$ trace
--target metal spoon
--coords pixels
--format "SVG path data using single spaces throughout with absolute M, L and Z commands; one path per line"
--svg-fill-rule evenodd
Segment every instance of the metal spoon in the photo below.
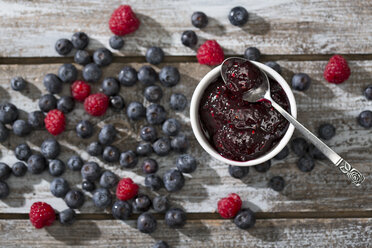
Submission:
M 256 102 L 265 99 L 270 101 L 272 106 L 281 114 L 303 134 L 316 147 L 337 167 L 339 168 L 341 172 L 345 174 L 349 179 L 353 183 L 357 186 L 361 185 L 365 178 L 358 170 L 354 168 L 347 162 L 343 159 L 335 152 L 324 143 L 299 122 L 271 98 L 270 87 L 268 76 L 265 72 L 260 70 L 264 77 L 264 81 L 258 88 L 252 89 L 248 91 L 243 94 L 243 100 L 250 102 Z M 226 59 L 222 64 L 221 69 L 221 75 L 225 83 L 227 83 L 226 72 L 233 64 L 240 63 L 248 60 L 236 57 Z

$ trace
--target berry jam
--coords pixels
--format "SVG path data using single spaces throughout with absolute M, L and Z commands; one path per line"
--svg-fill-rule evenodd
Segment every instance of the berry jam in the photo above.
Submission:
M 223 157 L 237 161 L 248 161 L 262 156 L 271 150 L 281 139 L 284 135 L 289 125 L 288 121 L 278 112 L 272 107 L 270 101 L 263 101 L 255 103 L 250 103 L 243 100 L 241 96 L 243 83 L 236 87 L 228 81 L 228 88 L 221 77 L 212 82 L 207 88 L 203 94 L 199 109 L 199 114 L 204 131 L 211 144 Z M 276 81 L 270 78 L 271 97 L 281 106 L 289 112 L 289 102 L 284 91 Z M 251 77 L 259 74 L 254 74 L 250 73 L 248 83 L 243 87 L 248 90 L 256 85 L 262 79 Z M 231 73 L 237 73 L 234 77 L 240 79 L 235 82 L 242 82 L 249 75 L 243 69 Z

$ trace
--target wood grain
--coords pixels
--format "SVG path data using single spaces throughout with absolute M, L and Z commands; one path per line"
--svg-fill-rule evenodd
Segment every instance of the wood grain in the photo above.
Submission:
M 123 55 L 143 55 L 148 47 L 155 46 L 161 46 L 167 55 L 194 55 L 196 51 L 184 47 L 180 41 L 181 33 L 185 30 L 195 30 L 199 38 L 200 45 L 205 39 L 216 39 L 224 49 L 226 54 L 242 54 L 247 47 L 256 46 L 265 54 L 311 54 L 356 53 L 364 54 L 372 52 L 371 43 L 372 31 L 370 27 L 372 20 L 372 1 L 350 0 L 327 1 L 303 0 L 299 1 L 287 0 L 256 1 L 252 0 L 214 1 L 182 1 L 160 0 L 155 3 L 147 1 L 129 0 L 125 4 L 130 4 L 138 15 L 142 24 L 137 32 L 124 37 L 126 43 L 123 49 L 116 54 Z M 73 32 L 81 30 L 86 32 L 91 38 L 90 50 L 104 46 L 108 47 L 108 40 L 111 35 L 107 22 L 112 12 L 123 1 L 113 0 L 108 1 L 92 0 L 68 0 L 58 4 L 54 0 L 36 1 L 23 1 L 0 0 L 0 57 L 22 57 L 57 56 L 54 47 L 56 40 L 63 37 L 70 38 Z M 240 5 L 246 7 L 250 14 L 249 22 L 244 27 L 236 27 L 231 25 L 227 18 L 230 8 Z M 195 11 L 204 11 L 209 17 L 209 24 L 205 29 L 199 30 L 193 27 L 190 20 L 191 14 Z

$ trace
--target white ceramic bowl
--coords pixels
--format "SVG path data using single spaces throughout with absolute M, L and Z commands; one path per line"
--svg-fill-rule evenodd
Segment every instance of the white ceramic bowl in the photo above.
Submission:
M 199 83 L 195 89 L 192 98 L 190 106 L 190 116 L 192 129 L 195 136 L 199 143 L 203 148 L 209 154 L 220 161 L 230 165 L 239 166 L 251 166 L 263 163 L 269 160 L 279 153 L 288 143 L 294 131 L 294 127 L 291 123 L 285 135 L 275 147 L 270 151 L 264 155 L 258 158 L 244 162 L 231 160 L 224 157 L 219 154 L 208 141 L 203 132 L 200 121 L 199 114 L 199 109 L 200 101 L 205 90 L 211 82 L 212 83 L 220 74 L 221 66 L 218 66 L 205 75 L 203 79 Z M 289 100 L 291 113 L 296 119 L 297 116 L 297 109 L 295 99 L 291 89 L 287 83 L 280 74 L 275 71 L 269 67 L 261 63 L 257 62 L 251 61 L 253 63 L 261 69 L 266 72 L 268 76 L 276 80 L 281 86 L 284 90 Z

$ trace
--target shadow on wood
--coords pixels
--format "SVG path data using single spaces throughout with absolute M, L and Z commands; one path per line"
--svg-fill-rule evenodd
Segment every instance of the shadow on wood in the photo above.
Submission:
M 268 22 L 262 17 L 254 13 L 251 13 L 250 11 L 248 21 L 243 27 L 242 25 L 242 30 L 250 34 L 255 35 L 263 35 L 267 34 L 270 30 L 270 23 Z

